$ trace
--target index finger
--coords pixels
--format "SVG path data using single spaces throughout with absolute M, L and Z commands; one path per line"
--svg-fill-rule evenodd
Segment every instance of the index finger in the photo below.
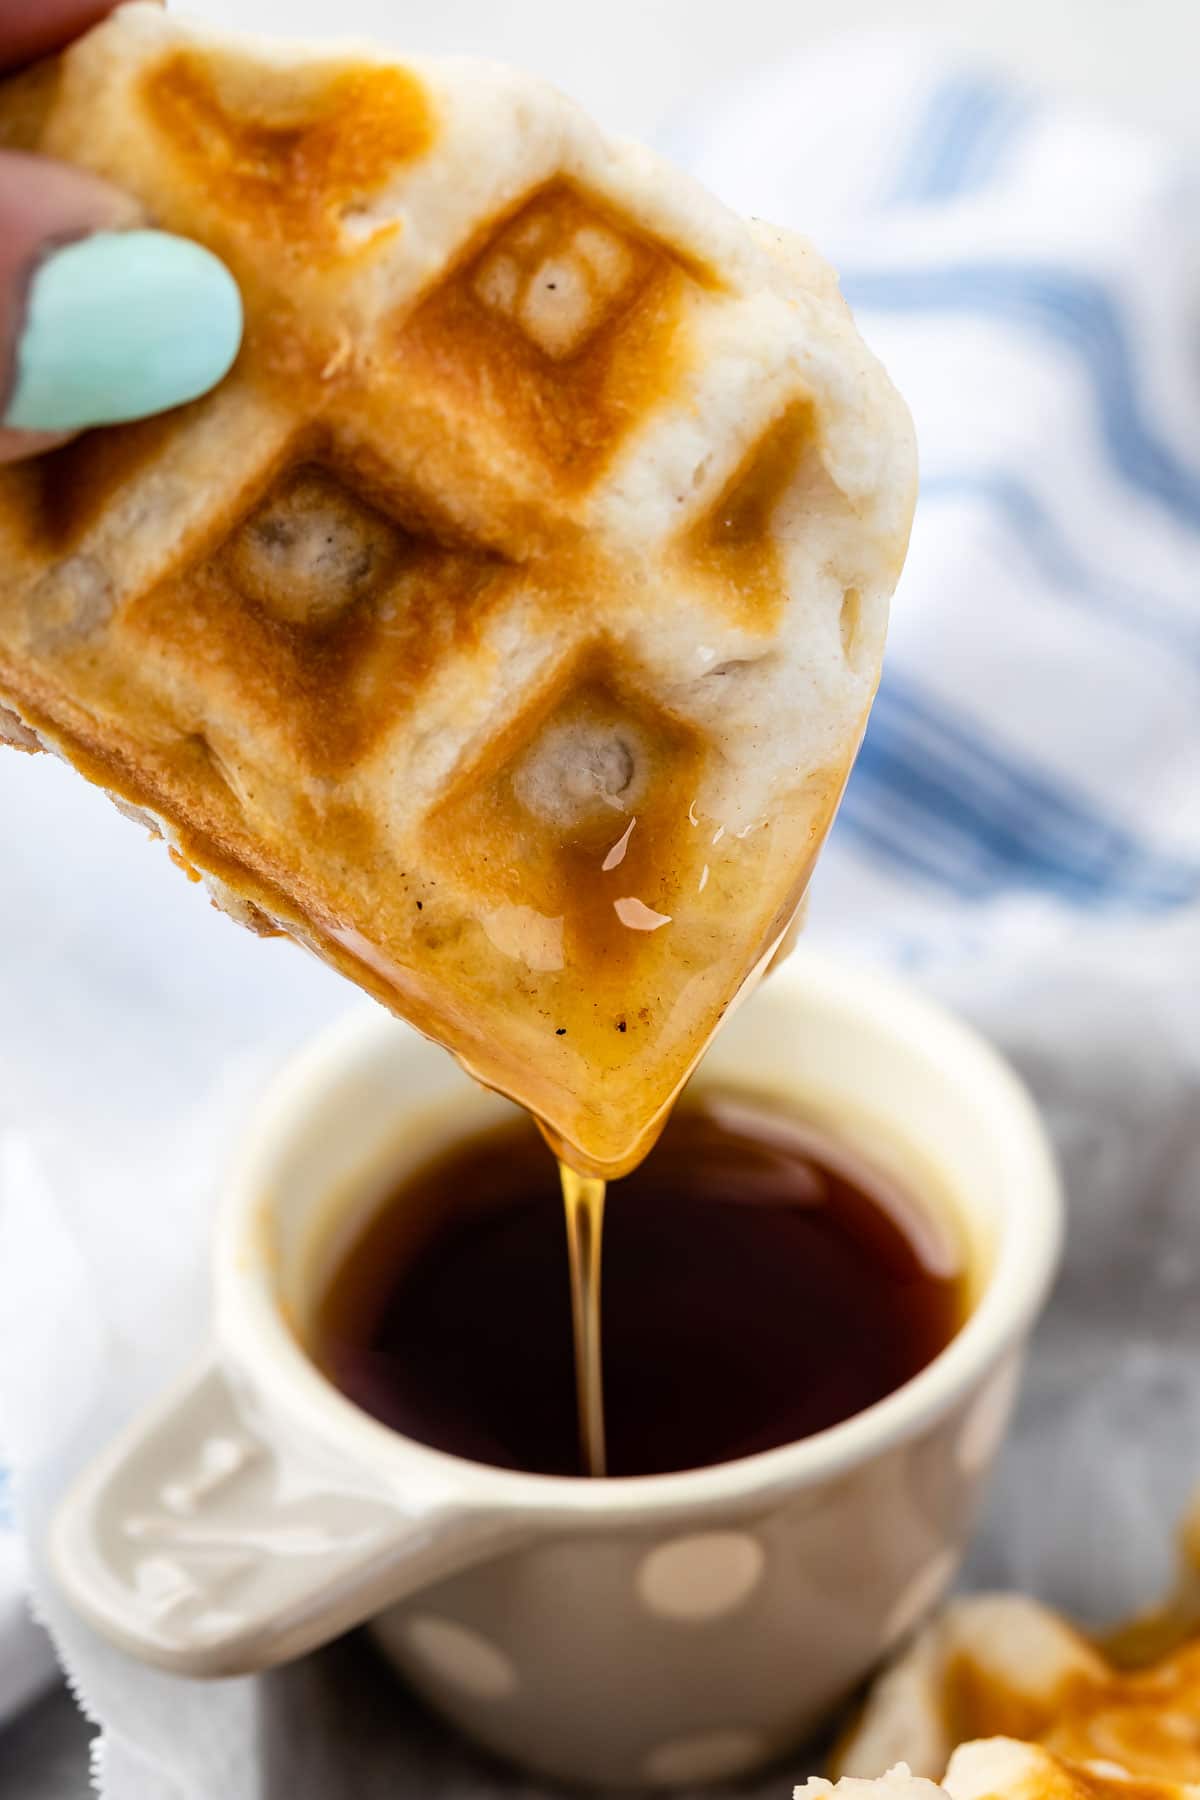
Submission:
M 113 11 L 119 0 L 0 0 L 0 69 L 12 69 L 61 47 Z

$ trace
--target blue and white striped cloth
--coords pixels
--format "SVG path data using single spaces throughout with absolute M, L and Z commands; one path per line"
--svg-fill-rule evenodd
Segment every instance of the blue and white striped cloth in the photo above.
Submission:
M 824 933 L 871 937 L 907 961 L 978 946 L 1032 915 L 1052 930 L 1094 915 L 1151 917 L 1200 902 L 1200 211 L 1195 173 L 1167 146 L 973 68 L 950 65 L 911 40 L 866 39 L 807 53 L 699 109 L 672 134 L 673 154 L 736 207 L 806 231 L 834 263 L 862 328 L 913 408 L 922 458 L 922 493 L 908 566 L 895 602 L 887 668 L 869 732 L 814 894 L 814 924 Z

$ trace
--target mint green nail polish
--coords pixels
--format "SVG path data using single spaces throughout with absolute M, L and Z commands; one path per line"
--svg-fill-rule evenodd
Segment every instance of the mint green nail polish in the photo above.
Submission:
M 5 426 L 42 431 L 70 431 L 152 415 L 196 397 L 215 385 L 231 366 L 241 341 L 242 303 L 234 278 L 216 256 L 190 240 L 151 230 L 97 233 L 54 250 L 38 267 L 31 281 L 23 330 L 18 344 L 13 389 L 3 420 Z

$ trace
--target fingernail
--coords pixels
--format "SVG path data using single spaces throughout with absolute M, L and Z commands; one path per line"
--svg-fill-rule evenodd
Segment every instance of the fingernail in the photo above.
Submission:
M 242 331 L 241 297 L 233 277 L 216 256 L 190 240 L 151 230 L 100 231 L 56 249 L 40 263 L 32 277 L 16 356 L 13 389 L 2 421 L 7 427 L 43 431 L 70 431 L 152 415 L 199 396 L 220 381 L 236 358 Z

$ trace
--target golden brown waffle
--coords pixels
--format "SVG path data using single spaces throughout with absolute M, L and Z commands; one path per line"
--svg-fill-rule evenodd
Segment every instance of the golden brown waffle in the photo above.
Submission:
M 1000 1737 L 963 1745 L 953 1755 L 943 1785 L 951 1800 L 1200 1800 L 1200 1789 L 1178 1776 L 1133 1774 L 1103 1759 L 1077 1761 L 1037 1745 Z
M 1187 1643 L 1150 1668 L 1122 1671 L 1046 1608 L 1020 1596 L 985 1596 L 953 1603 L 877 1683 L 860 1722 L 839 1750 L 836 1767 L 850 1775 L 870 1777 L 903 1759 L 919 1774 L 939 1780 L 955 1747 L 975 1738 L 1029 1738 L 1077 1764 L 1102 1764 L 1149 1782 L 1200 1783 L 1200 1639 Z
M 585 1166 L 613 1174 L 633 1163 L 727 1006 L 774 946 L 796 907 L 851 763 L 878 676 L 888 598 L 904 555 L 915 485 L 908 415 L 855 332 L 828 270 L 802 242 L 743 223 L 651 155 L 609 139 L 541 83 L 472 62 L 392 64 L 367 51 L 308 50 L 216 38 L 138 4 L 0 93 L 0 141 L 65 157 L 122 185 L 156 225 L 195 237 L 223 257 L 242 286 L 248 329 L 236 368 L 212 396 L 160 419 L 96 433 L 0 478 L 0 700 L 22 727 L 156 826 L 235 918 L 295 936 L 539 1115 Z
M 1037 1744 L 1000 1736 L 962 1744 L 952 1755 L 941 1786 L 912 1773 L 903 1762 L 876 1778 L 843 1777 L 836 1784 L 817 1778 L 795 1788 L 793 1800 L 1200 1800 L 1200 1789 L 1178 1778 L 1134 1775 L 1102 1759 L 1075 1761 Z

